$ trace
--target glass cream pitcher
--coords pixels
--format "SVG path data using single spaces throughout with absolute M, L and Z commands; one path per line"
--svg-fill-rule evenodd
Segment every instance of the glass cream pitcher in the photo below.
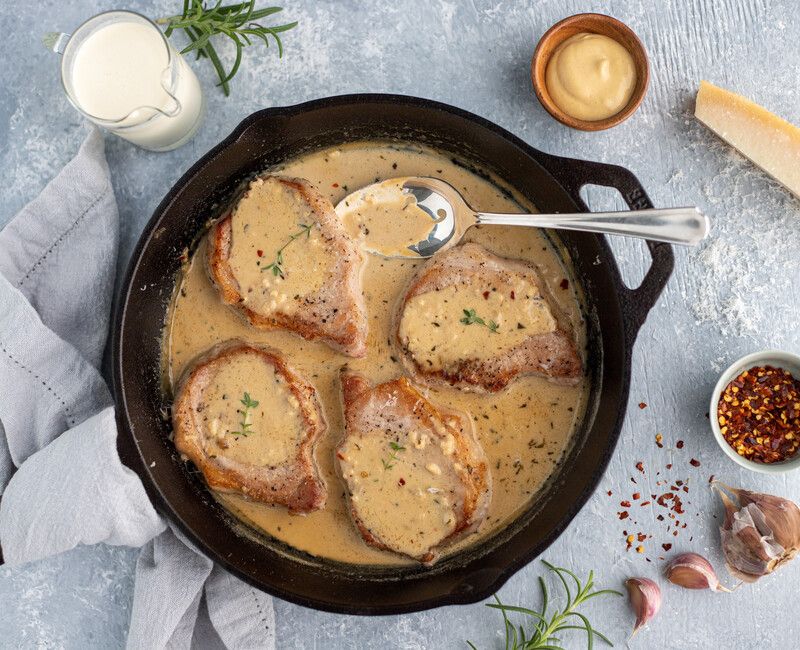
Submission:
M 61 77 L 64 90 L 71 104 L 92 122 L 141 147 L 154 151 L 165 151 L 177 148 L 191 139 L 201 123 L 204 111 L 204 97 L 197 78 L 182 56 L 174 49 L 157 25 L 143 15 L 129 11 L 115 10 L 96 15 L 79 26 L 73 34 L 54 33 L 45 36 L 45 44 L 61 56 Z

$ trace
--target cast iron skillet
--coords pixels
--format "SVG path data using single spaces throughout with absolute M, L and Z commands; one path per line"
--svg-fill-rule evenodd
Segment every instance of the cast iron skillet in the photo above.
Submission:
M 161 332 L 183 249 L 190 245 L 209 217 L 223 207 L 244 179 L 298 153 L 328 145 L 363 139 L 399 139 L 425 143 L 450 152 L 457 161 L 491 170 L 521 192 L 543 212 L 587 211 L 578 191 L 585 183 L 616 187 L 632 209 L 653 207 L 633 174 L 620 167 L 557 157 L 537 151 L 506 131 L 478 116 L 433 101 L 394 95 L 350 95 L 260 111 L 245 119 L 234 132 L 193 166 L 166 195 L 146 227 L 135 249 L 116 309 L 113 337 L 113 378 L 122 457 L 137 471 L 160 510 L 206 555 L 252 585 L 290 601 L 318 609 L 351 614 L 390 614 L 482 600 L 492 594 L 516 571 L 544 551 L 567 526 L 594 490 L 611 456 L 620 431 L 628 397 L 632 349 L 636 334 L 669 278 L 675 261 L 669 245 L 647 242 L 653 261 L 640 287 L 630 290 L 623 285 L 615 262 L 603 236 L 564 232 L 559 235 L 574 264 L 575 276 L 586 294 L 589 333 L 588 360 L 592 383 L 589 409 L 571 450 L 535 503 L 517 522 L 469 551 L 444 559 L 432 568 L 361 568 L 317 559 L 236 524 L 210 497 L 199 478 L 180 461 L 170 441 L 159 370 Z

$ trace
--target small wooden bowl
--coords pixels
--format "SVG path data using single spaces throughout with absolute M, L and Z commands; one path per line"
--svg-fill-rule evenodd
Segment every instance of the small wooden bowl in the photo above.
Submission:
M 593 13 L 583 13 L 574 15 L 564 19 L 552 26 L 542 37 L 538 43 L 531 62 L 531 77 L 536 95 L 543 107 L 558 121 L 572 128 L 587 131 L 597 131 L 607 129 L 620 124 L 634 113 L 645 96 L 649 80 L 649 67 L 647 53 L 641 41 L 629 27 L 615 18 L 606 15 Z M 612 38 L 628 50 L 633 58 L 636 70 L 637 78 L 633 93 L 627 105 L 618 113 L 608 118 L 592 121 L 577 119 L 567 114 L 558 107 L 552 99 L 546 85 L 546 69 L 552 55 L 555 50 L 562 42 L 580 32 L 596 33 Z

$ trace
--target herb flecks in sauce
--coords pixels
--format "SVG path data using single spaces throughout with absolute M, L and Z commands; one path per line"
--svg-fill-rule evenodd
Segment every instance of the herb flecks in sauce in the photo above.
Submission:
M 283 265 L 283 252 L 291 243 L 305 234 L 307 239 L 310 237 L 310 232 L 314 224 L 306 224 L 298 224 L 300 230 L 290 235 L 287 242 L 277 250 L 275 258 L 273 262 L 267 266 L 264 267 L 260 270 L 263 272 L 271 270 L 274 276 L 285 277 Z
M 475 309 L 463 309 L 464 317 L 459 321 L 465 325 L 477 324 L 488 328 L 493 333 L 498 333 L 499 325 L 492 320 L 487 323 L 484 319 L 478 316 Z
M 258 401 L 251 398 L 248 392 L 244 392 L 243 397 L 240 401 L 244 407 L 243 411 L 240 408 L 237 412 L 241 413 L 241 420 L 239 425 L 240 429 L 237 431 L 232 431 L 231 434 L 236 435 L 247 436 L 251 433 L 255 432 L 251 430 L 252 424 L 250 421 L 250 415 L 252 410 L 259 405 Z
M 389 455 L 388 460 L 382 458 L 382 463 L 385 470 L 388 470 L 394 467 L 395 463 L 399 460 L 399 458 L 396 453 L 400 451 L 405 451 L 405 447 L 400 445 L 392 440 L 389 444 L 391 451 Z

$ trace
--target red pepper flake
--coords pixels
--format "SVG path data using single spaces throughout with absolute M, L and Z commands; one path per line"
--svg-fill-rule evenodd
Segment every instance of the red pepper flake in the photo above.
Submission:
M 655 438 L 656 442 L 656 444 L 659 448 L 663 448 L 663 438 L 662 434 L 658 433 Z
M 631 502 L 626 500 L 620 502 L 621 507 L 628 508 L 632 507 L 631 506 Z
M 569 280 L 565 278 L 561 280 L 560 285 L 559 285 L 562 290 L 566 290 L 569 286 Z
M 643 502 L 639 505 L 642 507 L 644 507 L 650 504 L 652 502 L 648 500 Z
M 643 410 L 644 409 L 648 407 L 647 403 L 643 402 L 641 402 L 638 404 L 639 408 Z
M 484 298 L 484 299 L 488 300 L 490 293 L 489 291 L 484 291 L 482 294 Z
M 515 300 L 515 292 L 513 290 L 510 292 L 510 296 L 511 300 Z
M 637 541 L 641 542 L 646 540 L 647 539 L 647 535 L 642 533 L 639 533 L 637 536 Z
M 663 545 L 662 543 L 662 548 L 667 552 L 671 550 L 672 546 L 672 544 L 670 543 L 664 543 Z
M 623 512 L 619 512 L 618 515 L 619 519 L 622 520 L 626 519 L 629 517 L 629 513 L 626 511 L 621 511 Z
M 263 250 L 260 250 L 260 249 L 256 251 L 258 257 L 263 257 Z
M 636 493 L 633 493 L 632 497 L 634 500 L 638 500 L 640 497 L 641 496 L 639 492 L 634 492 Z
M 710 484 L 714 482 L 715 476 L 714 474 L 713 474 L 709 476 L 708 483 Z
M 701 465 L 700 461 L 696 459 L 692 458 L 689 462 L 691 463 L 689 464 L 695 467 L 700 467 Z
M 612 492 L 613 491 L 609 490 L 608 489 L 607 494 L 609 497 L 612 496 Z
M 657 518 L 659 521 L 663 521 L 665 520 L 664 516 L 659 514 L 657 517 Z
M 684 441 L 682 440 L 678 440 L 676 444 L 676 446 L 678 449 L 682 449 L 684 446 Z
M 689 490 L 688 486 L 683 486 L 682 489 L 686 494 L 687 492 L 688 494 Z
M 406 483 L 406 481 L 401 477 L 398 482 L 400 486 L 404 486 Z
M 671 470 L 673 466 L 671 463 L 666 465 L 666 469 Z
M 756 366 L 744 371 L 728 384 L 720 398 L 716 413 L 721 433 L 730 446 L 741 456 L 755 462 L 766 463 L 780 462 L 794 455 L 800 445 L 800 381 L 785 369 L 768 366 Z
M 644 473 L 644 469 L 643 462 L 639 461 L 636 465 L 637 470 L 639 470 L 643 475 Z
M 339 187 L 339 184 L 335 182 L 332 185 L 332 187 L 337 188 Z

